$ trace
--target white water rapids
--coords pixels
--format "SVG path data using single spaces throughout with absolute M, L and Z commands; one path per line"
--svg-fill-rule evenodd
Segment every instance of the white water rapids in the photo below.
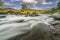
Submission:
M 54 21 L 54 19 L 53 18 L 49 18 L 48 15 L 43 15 L 35 17 L 28 17 L 20 16 L 12 15 L 8 15 L 4 18 L 0 18 L 0 40 L 6 40 L 17 35 L 20 35 L 25 33 L 32 29 L 34 25 L 37 25 L 38 28 L 38 25 L 36 24 L 40 23 L 38 22 L 43 23 L 47 25 L 50 25 L 50 27 L 47 27 L 46 30 L 49 30 L 50 28 L 54 28 L 48 23 Z

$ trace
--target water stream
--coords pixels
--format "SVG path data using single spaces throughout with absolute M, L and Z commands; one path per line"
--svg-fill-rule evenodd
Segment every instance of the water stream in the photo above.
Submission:
M 53 27 L 48 23 L 54 21 L 54 19 L 53 18 L 49 18 L 49 17 L 45 15 L 46 16 L 41 15 L 43 16 L 31 17 L 27 17 L 14 15 L 4 15 L 7 17 L 1 18 L 0 19 L 0 40 L 7 40 L 9 38 L 14 37 L 14 36 L 23 34 L 27 32 L 32 29 L 33 26 L 31 25 L 36 24 L 36 22 L 44 20 L 43 23 L 47 24 L 45 25 L 50 25 L 52 29 Z M 46 29 L 47 29 L 47 28 L 46 27 Z M 50 29 L 51 28 L 49 28 L 49 29 Z

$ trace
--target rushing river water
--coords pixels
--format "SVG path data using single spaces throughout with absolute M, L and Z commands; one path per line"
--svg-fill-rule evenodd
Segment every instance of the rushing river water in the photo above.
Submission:
M 27 17 L 14 15 L 4 15 L 7 17 L 2 18 L 4 17 L 0 18 L 0 40 L 6 40 L 15 36 L 23 34 L 27 32 L 33 28 L 32 24 L 33 25 L 37 25 L 38 22 L 41 22 L 47 24 L 45 25 L 49 25 L 51 26 L 45 29 L 46 31 L 50 29 L 51 28 L 53 28 L 49 23 L 55 20 L 53 18 L 49 18 L 48 15 L 43 15 L 35 17 Z

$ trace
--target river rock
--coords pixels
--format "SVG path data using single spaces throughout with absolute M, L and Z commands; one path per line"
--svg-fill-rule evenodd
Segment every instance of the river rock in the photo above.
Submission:
M 52 17 L 56 19 L 56 20 L 60 20 L 60 14 L 56 13 L 52 14 Z
M 60 22 L 60 21 L 53 21 L 49 23 L 54 26 L 54 25 L 58 25 Z

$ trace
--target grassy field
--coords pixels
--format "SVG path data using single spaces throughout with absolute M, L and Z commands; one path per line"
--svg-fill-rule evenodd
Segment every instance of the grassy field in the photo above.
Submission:
M 11 13 L 18 13 L 27 14 L 27 13 L 31 14 L 35 12 L 36 13 L 47 13 L 51 10 L 38 10 L 28 9 L 24 10 L 20 9 L 21 10 L 10 9 L 6 9 L 0 8 L 0 12 Z

